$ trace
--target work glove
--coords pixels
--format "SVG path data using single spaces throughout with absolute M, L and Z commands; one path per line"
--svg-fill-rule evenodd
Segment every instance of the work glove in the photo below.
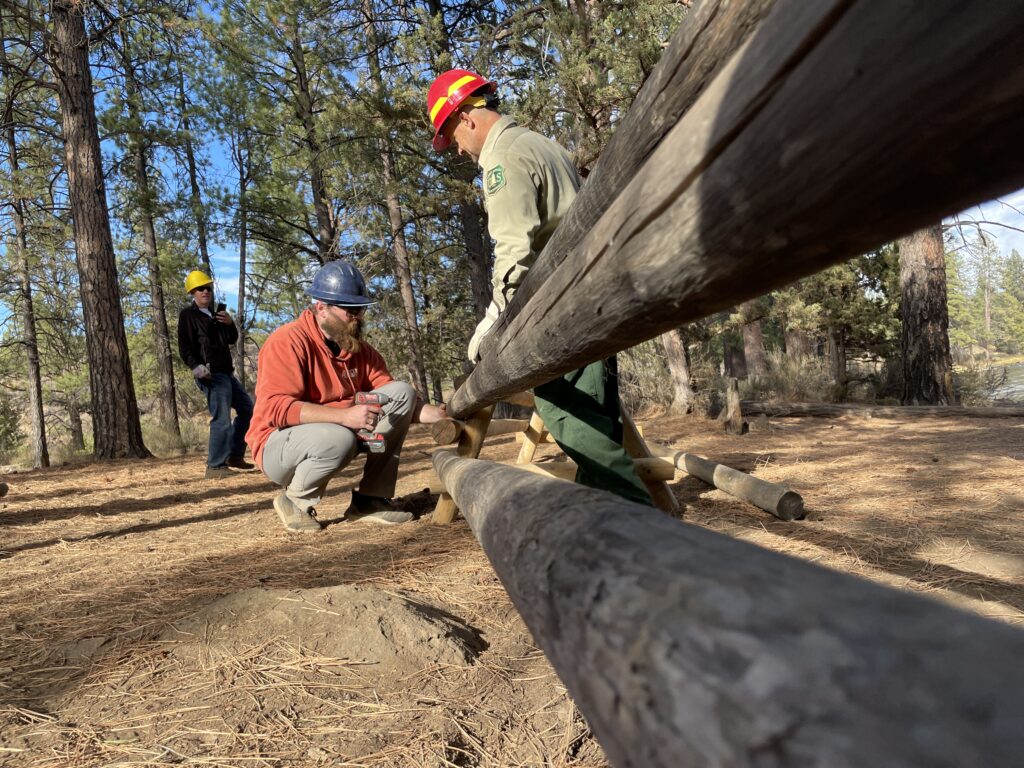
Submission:
M 212 373 L 205 364 L 201 364 L 192 369 L 193 376 L 197 379 L 205 379 L 212 378 Z
M 493 301 L 488 307 L 484 317 L 480 321 L 475 330 L 468 345 L 467 354 L 469 361 L 475 363 L 480 359 L 480 350 L 484 339 L 491 330 L 497 321 L 500 315 L 500 311 Z

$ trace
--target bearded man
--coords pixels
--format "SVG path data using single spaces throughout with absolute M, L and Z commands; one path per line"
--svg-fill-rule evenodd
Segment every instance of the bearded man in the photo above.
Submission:
M 390 499 L 396 487 L 401 448 L 411 421 L 434 422 L 445 416 L 444 408 L 421 403 L 411 385 L 393 379 L 380 353 L 362 339 L 363 314 L 371 302 L 361 273 L 345 261 L 331 261 L 319 269 L 306 292 L 314 301 L 296 320 L 273 331 L 259 353 L 255 411 L 246 438 L 258 466 L 271 481 L 285 488 L 274 500 L 274 508 L 287 531 L 303 533 L 320 531 L 315 508 L 323 497 L 329 480 L 364 450 L 368 455 L 358 490 L 354 490 L 345 518 L 387 524 L 409 522 L 413 514 L 396 509 Z

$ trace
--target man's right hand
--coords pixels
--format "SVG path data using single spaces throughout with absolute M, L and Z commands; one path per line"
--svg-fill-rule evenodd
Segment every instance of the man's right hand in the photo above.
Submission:
M 338 419 L 340 424 L 355 431 L 364 430 L 372 430 L 376 426 L 381 407 L 376 405 L 354 405 L 348 408 L 338 409 Z
M 193 376 L 198 380 L 200 380 L 212 378 L 212 374 L 208 367 L 204 364 L 201 364 L 192 369 Z

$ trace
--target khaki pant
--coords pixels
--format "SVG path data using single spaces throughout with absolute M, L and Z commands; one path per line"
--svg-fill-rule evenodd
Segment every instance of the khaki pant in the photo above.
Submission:
M 350 464 L 358 452 L 358 439 L 352 430 L 340 425 L 325 423 L 308 423 L 280 429 L 268 438 L 262 456 L 263 471 L 272 482 L 285 487 L 287 495 L 300 510 L 308 511 L 319 503 L 331 478 Z M 386 447 L 383 453 L 367 453 L 366 463 L 359 487 L 360 494 L 378 497 L 391 497 L 395 491 L 401 448 L 407 433 L 416 399 L 415 390 L 406 382 L 392 382 L 373 391 L 390 396 L 391 402 L 381 408 L 381 414 L 375 431 L 385 436 Z

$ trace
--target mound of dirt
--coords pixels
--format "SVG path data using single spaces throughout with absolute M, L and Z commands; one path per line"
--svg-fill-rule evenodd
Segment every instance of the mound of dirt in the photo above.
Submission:
M 434 664 L 461 666 L 471 664 L 484 646 L 475 630 L 441 610 L 371 587 L 342 585 L 315 589 L 248 589 L 223 597 L 165 631 L 159 640 L 178 643 L 172 654 L 182 660 L 199 655 L 231 656 L 257 648 L 284 644 L 324 657 L 372 666 L 372 674 L 387 678 L 404 676 Z

